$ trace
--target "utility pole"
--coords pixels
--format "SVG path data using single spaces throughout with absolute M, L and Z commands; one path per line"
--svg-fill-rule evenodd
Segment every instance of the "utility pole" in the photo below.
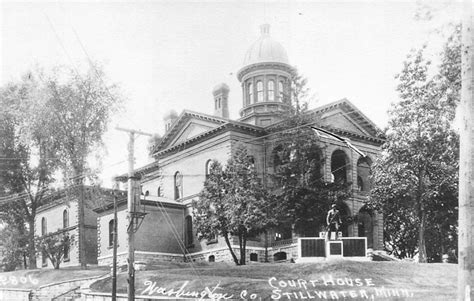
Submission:
M 113 238 L 113 257 L 112 278 L 112 301 L 116 301 L 117 283 L 117 269 L 116 271 L 117 265 L 117 229 L 118 227 L 117 222 L 118 224 L 117 215 L 117 192 L 115 188 L 114 195 L 114 211 Z
M 128 241 L 128 287 L 127 291 L 128 295 L 128 301 L 133 301 L 135 296 L 135 281 L 134 258 L 135 247 L 134 244 L 135 222 L 135 217 L 137 213 L 135 209 L 136 207 L 135 201 L 136 195 L 137 180 L 134 174 L 134 149 L 135 135 L 153 136 L 151 134 L 135 130 L 116 127 L 117 130 L 126 132 L 129 134 L 128 155 L 128 184 L 127 213 L 127 218 L 129 222 L 127 227 Z
M 461 99 L 460 107 L 458 111 L 461 115 L 460 122 L 460 146 L 459 191 L 459 218 L 458 222 L 459 226 L 458 245 L 459 252 L 458 261 L 458 300 L 463 301 L 469 301 L 474 300 L 474 238 L 473 234 L 474 226 L 474 188 L 473 186 L 474 180 L 474 79 L 473 75 L 474 69 L 474 38 L 473 5 L 472 0 L 464 0 L 464 13 L 462 29 L 462 42 L 461 46 L 462 62 L 462 76 Z

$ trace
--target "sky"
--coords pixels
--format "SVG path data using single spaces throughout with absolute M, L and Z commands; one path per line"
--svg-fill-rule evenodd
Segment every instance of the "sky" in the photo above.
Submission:
M 308 86 L 313 96 L 309 104 L 311 108 L 344 98 L 349 100 L 380 128 L 387 126 L 389 104 L 398 101 L 395 75 L 400 72 L 407 53 L 427 42 L 434 57 L 439 52 L 442 39 L 434 30 L 449 22 L 460 20 L 460 2 L 420 1 L 287 1 L 70 1 L 0 2 L 0 85 L 19 79 L 21 75 L 38 66 L 47 69 L 57 65 L 67 65 L 82 68 L 88 64 L 88 59 L 102 63 L 110 82 L 118 84 L 125 101 L 123 111 L 114 117 L 104 138 L 106 148 L 95 156 L 103 159 L 90 161 L 99 169 L 103 185 L 110 187 L 112 176 L 127 172 L 127 134 L 116 130 L 116 126 L 164 135 L 163 115 L 173 109 L 179 113 L 185 109 L 209 114 L 213 113 L 212 87 L 224 82 L 230 86 L 229 103 L 230 117 L 237 120 L 242 101 L 242 93 L 236 74 L 242 66 L 245 52 L 259 36 L 259 25 L 266 23 L 270 24 L 270 35 L 287 50 L 290 64 L 297 67 L 300 73 L 308 79 Z M 146 149 L 148 138 L 142 135 L 135 142 L 135 166 L 139 167 L 151 162 Z M 415 14 L 425 15 L 428 6 L 433 19 L 416 19 Z

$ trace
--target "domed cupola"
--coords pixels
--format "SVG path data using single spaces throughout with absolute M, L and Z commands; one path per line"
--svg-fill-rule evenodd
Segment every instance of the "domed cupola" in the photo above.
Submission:
M 262 24 L 261 27 L 261 36 L 257 41 L 253 43 L 246 53 L 244 59 L 244 66 L 251 65 L 257 63 L 263 63 L 268 62 L 288 64 L 288 57 L 286 51 L 280 43 L 271 38 L 269 31 L 270 27 L 269 24 Z
M 265 126 L 276 122 L 282 119 L 282 113 L 290 109 L 291 105 L 290 96 L 290 81 L 292 68 L 289 64 L 288 57 L 286 51 L 280 43 L 271 38 L 268 23 L 261 26 L 261 35 L 259 39 L 253 43 L 246 53 L 244 59 L 244 66 L 238 72 L 237 76 L 242 85 L 243 97 L 243 106 L 240 112 L 240 121 L 261 126 Z

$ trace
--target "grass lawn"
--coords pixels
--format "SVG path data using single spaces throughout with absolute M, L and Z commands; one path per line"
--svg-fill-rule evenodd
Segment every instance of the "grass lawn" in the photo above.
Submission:
M 34 289 L 44 285 L 56 282 L 60 282 L 70 280 L 98 276 L 108 273 L 110 269 L 106 267 L 90 267 L 86 270 L 81 270 L 80 267 L 65 267 L 58 270 L 50 269 L 20 270 L 11 272 L 6 272 L 0 273 L 0 288 L 29 289 Z
M 136 294 L 153 298 L 168 296 L 174 298 L 198 298 L 202 295 L 207 298 L 234 300 L 242 299 L 253 300 L 390 300 L 456 300 L 457 264 L 422 264 L 403 262 L 356 262 L 335 260 L 325 262 L 300 264 L 290 263 L 254 264 L 238 267 L 234 265 L 220 263 L 192 265 L 188 264 L 164 264 L 147 271 L 136 271 Z M 95 282 L 90 288 L 94 291 L 111 293 L 111 278 Z M 127 284 L 127 272 L 118 275 L 118 293 L 126 294 Z

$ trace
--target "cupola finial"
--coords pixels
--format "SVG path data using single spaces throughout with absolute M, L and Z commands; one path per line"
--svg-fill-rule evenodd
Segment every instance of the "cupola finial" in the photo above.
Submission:
M 264 35 L 269 35 L 270 33 L 270 25 L 268 24 L 262 24 L 260 27 L 262 37 Z

